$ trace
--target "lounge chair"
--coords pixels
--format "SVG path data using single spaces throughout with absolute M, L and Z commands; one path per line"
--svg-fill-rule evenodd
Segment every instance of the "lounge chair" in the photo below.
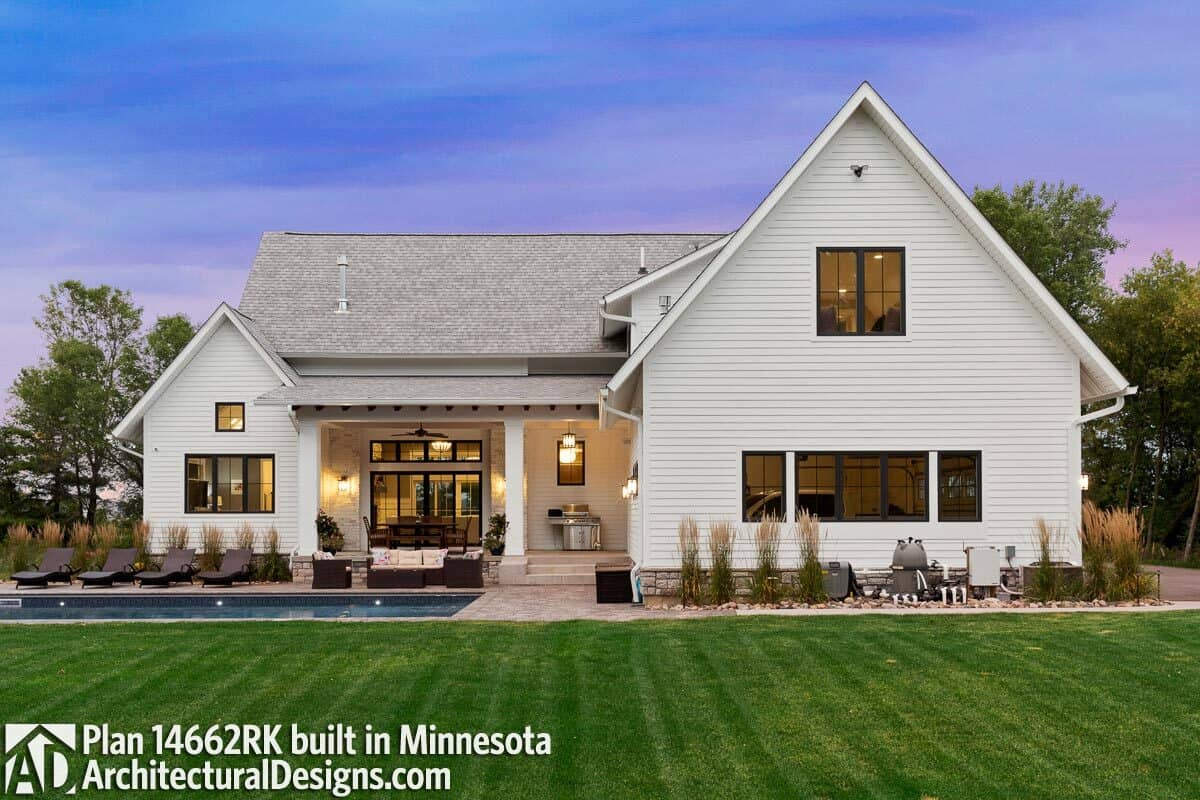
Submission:
M 235 580 L 247 582 L 251 581 L 250 570 L 252 555 L 252 551 L 248 549 L 231 549 L 226 551 L 219 570 L 198 572 L 196 576 L 202 581 L 202 585 L 206 586 L 211 584 L 228 586 L 232 586 Z
M 168 550 L 160 570 L 139 572 L 135 576 L 142 586 L 150 585 L 163 586 L 168 586 L 172 583 L 186 580 L 190 583 L 197 567 L 193 564 L 195 550 L 191 548 L 173 548 Z
M 18 588 L 22 586 L 37 586 L 46 587 L 50 581 L 71 583 L 72 576 L 76 570 L 70 566 L 70 562 L 74 556 L 75 552 L 73 548 L 50 548 L 43 554 L 38 570 L 26 570 L 15 573 L 11 576 Z
M 135 572 L 133 565 L 137 557 L 137 548 L 119 548 L 110 550 L 102 569 L 83 572 L 76 576 L 82 583 L 84 587 L 91 586 L 113 586 L 115 581 L 129 582 L 133 580 Z

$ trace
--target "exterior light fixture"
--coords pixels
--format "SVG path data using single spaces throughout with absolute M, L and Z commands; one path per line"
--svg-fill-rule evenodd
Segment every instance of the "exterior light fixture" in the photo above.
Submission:
M 1088 491 L 1090 484 L 1090 475 L 1086 473 L 1081 473 L 1079 480 L 1080 489 L 1083 491 Z
M 564 465 L 576 463 L 578 453 L 577 448 L 573 446 L 569 447 L 560 444 L 558 452 L 559 463 Z
M 623 499 L 629 499 L 630 498 L 628 483 L 622 484 L 621 489 L 621 495 Z
M 635 476 L 631 476 L 626 483 L 631 497 L 636 497 L 638 493 L 638 478 Z
M 562 437 L 560 446 L 564 448 L 570 448 L 574 449 L 576 446 L 576 436 L 571 430 L 569 422 L 568 424 L 566 433 Z
M 343 474 L 338 477 L 337 482 L 337 488 L 339 493 L 347 493 L 350 488 L 350 483 L 348 475 Z

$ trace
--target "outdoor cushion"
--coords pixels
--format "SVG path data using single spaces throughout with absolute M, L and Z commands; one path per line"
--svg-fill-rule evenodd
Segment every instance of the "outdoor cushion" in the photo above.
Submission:
M 390 551 L 385 548 L 374 548 L 371 550 L 372 560 L 372 566 L 384 566 L 390 564 Z
M 419 568 L 422 564 L 420 551 L 415 551 L 393 550 L 389 558 L 389 566 L 407 568 Z
M 444 565 L 444 560 L 448 552 L 446 549 L 426 549 L 421 551 L 422 565 L 428 567 L 439 568 Z

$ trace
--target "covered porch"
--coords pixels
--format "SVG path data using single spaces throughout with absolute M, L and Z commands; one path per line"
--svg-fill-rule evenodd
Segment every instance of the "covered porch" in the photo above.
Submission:
M 482 548 L 492 515 L 506 514 L 508 528 L 498 574 L 501 583 L 573 583 L 597 561 L 624 557 L 628 543 L 629 507 L 621 492 L 635 461 L 630 431 L 621 425 L 602 431 L 596 421 L 600 376 L 522 377 L 518 378 L 428 379 L 417 377 L 388 379 L 386 391 L 356 398 L 352 380 L 340 380 L 317 395 L 309 380 L 262 398 L 262 402 L 287 402 L 298 432 L 297 495 L 298 553 L 305 554 L 319 550 L 315 521 L 319 508 L 338 522 L 348 552 L 365 554 L 374 546 Z M 578 537 L 569 537 L 559 510 L 581 504 L 599 525 L 581 551 Z M 574 459 L 563 451 L 574 435 Z M 507 394 L 498 395 L 497 380 L 508 384 Z

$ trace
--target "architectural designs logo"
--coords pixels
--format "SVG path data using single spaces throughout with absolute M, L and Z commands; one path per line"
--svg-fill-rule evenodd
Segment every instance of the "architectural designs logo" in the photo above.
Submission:
M 64 790 L 66 794 L 75 794 L 75 786 L 66 787 L 69 780 L 69 764 L 66 753 L 77 751 L 77 732 L 75 724 L 4 724 L 4 792 L 13 795 L 33 795 L 49 791 Z

